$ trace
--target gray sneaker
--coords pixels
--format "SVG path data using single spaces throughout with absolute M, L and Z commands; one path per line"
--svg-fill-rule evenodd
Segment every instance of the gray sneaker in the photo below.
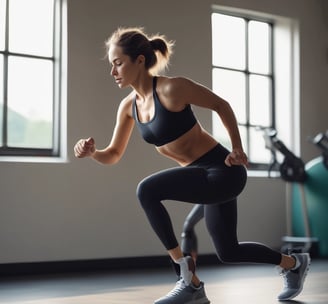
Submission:
M 310 261 L 310 257 L 308 253 L 300 253 L 291 255 L 299 261 L 300 265 L 297 269 L 293 270 L 281 270 L 281 274 L 284 279 L 284 287 L 282 292 L 278 296 L 278 300 L 283 301 L 291 300 L 302 292 L 303 286 L 305 278 L 309 269 Z
M 165 296 L 155 301 L 154 304 L 209 304 L 210 302 L 206 296 L 203 281 L 199 287 L 194 287 L 191 283 L 190 285 L 186 285 L 182 278 L 176 284 L 174 288 Z

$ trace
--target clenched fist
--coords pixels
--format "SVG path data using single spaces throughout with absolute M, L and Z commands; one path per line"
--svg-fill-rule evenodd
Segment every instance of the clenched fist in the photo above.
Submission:
M 248 161 L 247 156 L 243 151 L 242 149 L 233 149 L 231 153 L 229 153 L 225 160 L 225 164 L 230 167 L 230 166 L 235 165 L 243 165 L 247 167 L 248 165 Z
M 80 158 L 88 157 L 92 156 L 95 152 L 96 148 L 94 139 L 91 137 L 87 138 L 89 139 L 81 139 L 76 143 L 74 147 L 74 151 L 75 157 Z

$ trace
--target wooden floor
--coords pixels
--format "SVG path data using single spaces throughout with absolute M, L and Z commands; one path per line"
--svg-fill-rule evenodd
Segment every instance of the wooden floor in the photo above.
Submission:
M 1 278 L 0 283 L 0 303 L 33 304 L 126 304 L 134 303 L 150 304 L 159 297 L 165 294 L 173 287 L 175 277 L 171 269 L 161 269 L 134 273 L 126 272 L 109 272 L 40 276 L 33 276 L 13 278 Z M 205 283 L 207 295 L 212 304 L 265 304 L 278 303 L 276 297 L 282 287 L 282 280 L 278 275 L 274 267 L 265 265 L 237 266 L 225 266 L 220 265 L 209 267 L 199 267 L 198 274 Z M 320 304 L 328 304 L 328 260 L 313 260 L 306 280 L 303 292 L 293 301 L 287 301 L 283 303 Z

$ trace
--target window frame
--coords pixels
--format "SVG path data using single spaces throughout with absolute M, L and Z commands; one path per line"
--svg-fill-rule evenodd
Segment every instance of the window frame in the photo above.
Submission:
M 248 12 L 243 12 L 233 9 L 221 9 L 216 6 L 213 6 L 211 14 L 220 14 L 228 16 L 242 18 L 245 22 L 245 69 L 230 68 L 225 66 L 216 65 L 215 66 L 212 59 L 211 65 L 212 75 L 214 69 L 220 69 L 229 71 L 240 72 L 245 75 L 245 104 L 246 108 L 245 112 L 246 122 L 242 123 L 238 122 L 238 116 L 237 119 L 238 125 L 245 128 L 246 139 L 247 143 L 245 145 L 246 154 L 250 156 L 250 135 L 251 129 L 259 129 L 260 126 L 256 125 L 250 123 L 250 92 L 249 88 L 250 84 L 249 80 L 251 75 L 257 75 L 266 77 L 270 80 L 271 88 L 270 97 L 269 95 L 270 103 L 269 107 L 270 109 L 269 125 L 265 126 L 267 128 L 272 128 L 276 129 L 276 107 L 275 92 L 274 51 L 275 47 L 274 42 L 274 28 L 275 24 L 273 19 L 260 16 Z M 266 23 L 269 27 L 269 60 L 269 73 L 267 74 L 252 72 L 249 69 L 249 60 L 248 56 L 249 42 L 248 40 L 249 22 L 256 21 Z M 270 167 L 270 163 L 252 162 L 251 160 L 249 164 L 249 169 L 255 171 L 267 171 Z M 264 140 L 263 142 L 263 148 L 264 146 Z
M 54 0 L 53 7 L 53 48 L 51 57 L 23 53 L 9 52 L 9 0 L 6 0 L 5 39 L 5 45 L 4 50 L 0 50 L 0 53 L 3 57 L 3 96 L 0 97 L 3 99 L 2 128 L 2 143 L 0 147 L 0 156 L 35 157 L 60 157 L 62 148 L 61 146 L 62 130 L 61 126 L 62 124 L 61 117 L 62 107 L 63 85 L 61 76 L 63 72 L 63 60 L 64 18 L 65 18 L 64 11 L 65 0 Z M 10 56 L 30 58 L 33 59 L 47 60 L 52 62 L 52 86 L 53 90 L 52 103 L 53 107 L 52 128 L 52 148 L 37 148 L 11 147 L 7 145 L 8 133 L 8 62 Z

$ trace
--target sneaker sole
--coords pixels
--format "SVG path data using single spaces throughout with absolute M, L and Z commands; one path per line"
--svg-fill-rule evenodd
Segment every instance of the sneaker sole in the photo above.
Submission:
M 210 304 L 210 302 L 207 298 L 203 298 L 201 299 L 194 300 L 184 303 L 185 304 Z
M 279 301 L 287 301 L 292 299 L 299 295 L 302 292 L 303 288 L 304 281 L 308 273 L 309 269 L 309 267 L 311 263 L 310 255 L 308 253 L 306 256 L 306 263 L 307 261 L 306 270 L 304 272 L 303 276 L 301 280 L 301 287 L 297 292 L 297 293 L 289 297 L 281 299 L 278 298 Z
M 207 297 L 203 297 L 203 298 L 195 300 L 192 300 L 188 302 L 184 302 L 183 304 L 210 304 L 210 302 Z M 156 303 L 155 301 L 154 304 Z

